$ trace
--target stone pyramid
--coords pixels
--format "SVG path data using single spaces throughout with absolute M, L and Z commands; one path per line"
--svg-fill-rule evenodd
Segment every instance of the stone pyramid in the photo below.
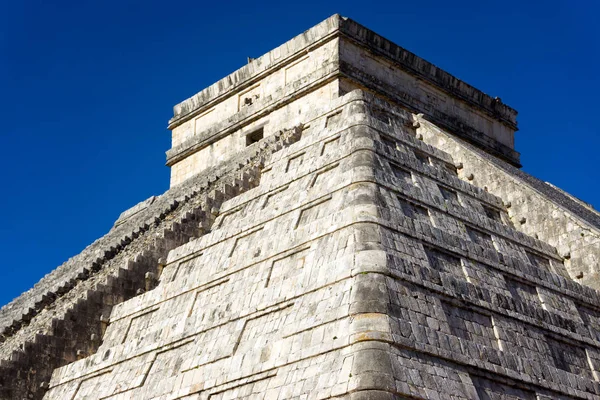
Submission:
M 0 310 L 0 396 L 4 399 L 212 399 L 600 399 L 600 305 L 598 267 L 600 255 L 600 215 L 585 203 L 522 172 L 513 139 L 516 128 L 516 111 L 350 20 L 335 15 L 175 107 L 172 149 L 167 152 L 167 164 L 172 168 L 171 189 L 124 212 L 109 233 L 42 279 L 36 286 Z

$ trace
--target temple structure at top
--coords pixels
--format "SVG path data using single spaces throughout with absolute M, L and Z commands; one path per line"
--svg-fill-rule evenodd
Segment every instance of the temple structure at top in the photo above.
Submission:
M 172 134 L 172 147 L 167 153 L 167 165 L 171 167 L 171 186 L 176 185 L 206 168 L 226 159 L 261 137 L 270 135 L 284 125 L 291 126 L 295 123 L 309 123 L 310 110 L 323 107 L 352 90 L 361 89 L 400 105 L 409 111 L 423 114 L 426 119 L 510 163 L 519 167 L 519 154 L 514 148 L 514 134 L 517 129 L 516 111 L 503 103 L 499 98 L 493 98 L 350 19 L 336 14 L 298 36 L 249 63 L 243 67 L 174 107 L 174 115 L 169 124 Z
M 171 169 L 171 188 L 121 213 L 110 231 L 0 310 L 0 399 L 141 400 L 309 399 L 358 400 L 435 399 L 470 400 L 561 400 L 600 399 L 600 215 L 591 206 L 520 170 L 519 154 L 515 149 L 516 111 L 349 19 L 335 15 L 176 106 L 169 127 L 174 138 L 166 160 Z

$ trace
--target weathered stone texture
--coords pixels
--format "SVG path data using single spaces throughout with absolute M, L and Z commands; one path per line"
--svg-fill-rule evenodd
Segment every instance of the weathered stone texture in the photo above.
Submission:
M 504 201 L 513 224 L 520 231 L 538 238 L 555 247 L 563 260 L 570 277 L 583 284 L 600 289 L 600 280 L 598 266 L 600 262 L 600 214 L 587 205 L 549 184 L 541 181 L 496 158 L 492 157 L 467 143 L 457 140 L 447 133 L 418 116 L 421 126 L 418 131 L 423 137 L 424 141 L 452 154 L 455 159 L 465 167 L 460 170 L 460 177 L 466 180 L 472 175 L 472 183 L 500 196 Z
M 7 320 L 16 321 L 4 329 L 2 345 L 0 349 L 0 394 L 5 398 L 42 398 L 53 369 L 95 352 L 102 341 L 102 334 L 113 306 L 153 288 L 157 285 L 156 277 L 160 275 L 162 259 L 166 259 L 168 251 L 209 230 L 214 220 L 214 216 L 223 201 L 258 184 L 261 166 L 269 154 L 298 139 L 302 129 L 296 129 L 274 135 L 257 145 L 249 148 L 230 163 L 212 168 L 197 176 L 184 187 L 173 189 L 158 198 L 143 212 L 136 213 L 113 228 L 102 241 L 107 241 L 127 229 L 131 229 L 126 241 L 99 260 L 91 262 L 85 252 L 70 261 L 78 261 L 73 267 L 68 263 L 62 266 L 63 275 L 56 274 L 64 282 L 57 292 L 45 292 L 55 281 L 45 278 L 29 292 L 3 309 Z M 28 318 L 20 317 L 23 308 L 35 301 L 37 295 L 49 303 L 36 303 L 36 309 L 30 309 Z M 98 253 L 102 240 L 88 247 L 91 253 Z M 72 274 L 78 274 L 75 279 L 69 279 Z
M 571 281 L 553 247 L 513 229 L 501 199 L 460 179 L 451 156 L 417 139 L 411 126 L 412 115 L 361 92 L 353 92 L 332 103 L 332 109 L 310 123 L 299 142 L 275 154 L 263 169 L 259 186 L 224 203 L 210 232 L 170 252 L 157 288 L 114 307 L 104 338 L 96 354 L 55 371 L 47 398 L 220 398 L 309 398 L 377 396 L 414 396 L 420 398 L 567 398 L 596 398 L 600 389 L 594 377 L 599 346 L 594 332 L 576 311 L 581 306 L 595 310 L 598 294 Z M 394 120 L 386 124 L 373 117 L 374 111 L 388 108 Z M 340 118 L 330 118 L 340 109 Z
M 305 123 L 320 115 L 322 108 L 341 95 L 356 89 L 365 89 L 382 94 L 414 112 L 427 112 L 431 120 L 457 134 L 514 164 L 519 165 L 519 155 L 514 149 L 514 133 L 516 129 L 516 111 L 483 93 L 363 27 L 351 20 L 335 15 L 230 75 L 176 106 L 169 126 L 173 131 L 172 147 L 167 153 L 167 163 L 171 168 L 171 186 L 179 184 L 200 171 L 223 160 L 246 145 L 247 135 L 261 128 L 265 137 L 282 125 Z
M 598 214 L 558 190 L 533 179 L 508 163 L 519 164 L 511 138 L 516 128 L 515 111 L 349 20 L 336 15 L 177 106 L 172 121 L 173 147 L 166 156 L 173 169 L 172 189 L 123 213 L 109 234 L 0 312 L 5 337 L 0 349 L 2 398 L 91 399 L 488 399 L 600 399 L 600 294 L 596 291 Z M 121 236 L 131 237 L 96 262 L 90 258 Z M 56 285 L 67 288 L 51 296 L 45 293 Z

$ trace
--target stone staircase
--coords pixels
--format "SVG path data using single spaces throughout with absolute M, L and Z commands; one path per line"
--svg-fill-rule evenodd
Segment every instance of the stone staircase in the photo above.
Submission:
M 93 354 L 101 343 L 104 319 L 109 315 L 113 306 L 153 288 L 160 278 L 161 266 L 169 251 L 209 231 L 223 202 L 259 185 L 261 167 L 272 153 L 298 140 L 303 129 L 298 127 L 267 138 L 251 146 L 226 165 L 218 166 L 169 191 L 155 200 L 148 208 L 122 222 L 103 238 L 45 278 L 23 298 L 19 298 L 3 309 L 3 342 L 0 348 L 0 399 L 42 399 L 53 369 Z M 90 256 L 102 252 L 101 258 Z

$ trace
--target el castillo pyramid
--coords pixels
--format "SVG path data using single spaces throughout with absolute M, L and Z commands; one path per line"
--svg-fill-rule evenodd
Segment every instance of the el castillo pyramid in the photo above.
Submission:
M 151 399 L 155 400 L 196 399 L 426 399 L 535 400 L 600 399 L 600 214 L 589 205 L 521 171 L 514 140 L 518 112 L 349 19 L 336 14 L 174 107 L 171 148 L 166 155 L 171 172 L 171 189 L 122 213 L 109 233 L 41 279 L 39 283 L 0 310 L 0 399 Z

